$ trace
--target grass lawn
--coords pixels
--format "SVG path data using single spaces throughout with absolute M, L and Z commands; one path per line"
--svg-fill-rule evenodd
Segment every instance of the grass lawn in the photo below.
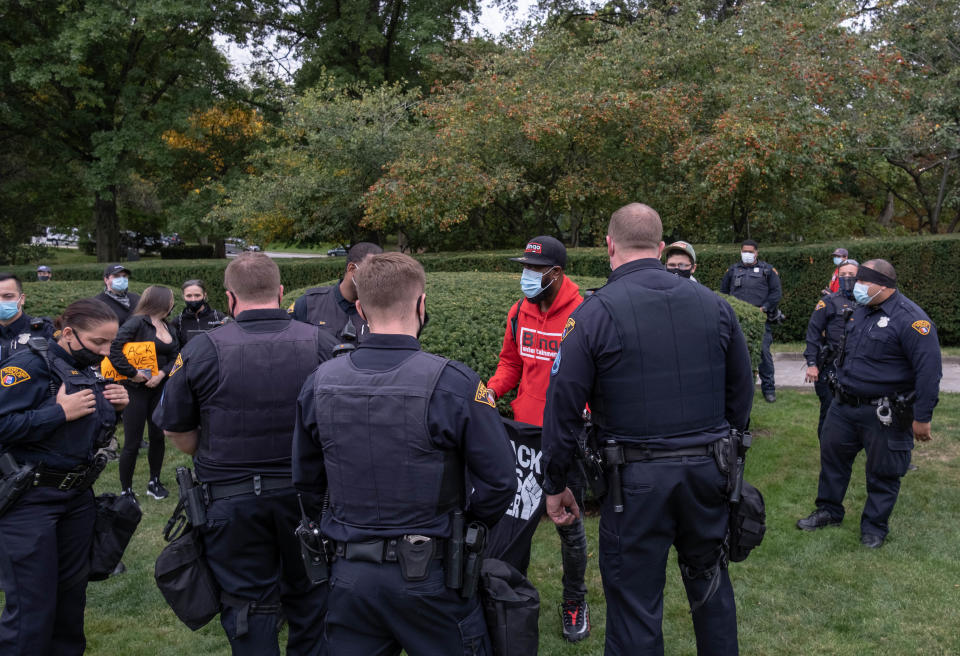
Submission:
M 960 528 L 960 395 L 944 394 L 934 417 L 934 441 L 913 451 L 918 470 L 906 475 L 886 546 L 875 552 L 860 547 L 858 521 L 865 496 L 862 455 L 858 461 L 847 498 L 848 517 L 842 526 L 810 534 L 795 530 L 794 521 L 812 511 L 819 465 L 816 435 L 817 399 L 812 391 L 783 390 L 774 405 L 757 400 L 753 420 L 755 442 L 748 459 L 747 478 L 765 493 L 769 528 L 764 542 L 746 562 L 730 566 L 738 605 L 741 652 L 749 655 L 778 654 L 960 654 L 960 562 L 957 558 Z M 230 654 L 228 644 L 216 619 L 195 634 L 179 623 L 164 603 L 153 581 L 153 563 L 162 546 L 161 530 L 175 504 L 174 498 L 158 502 L 144 495 L 147 476 L 146 452 L 141 453 L 135 484 L 146 514 L 125 556 L 127 574 L 89 585 L 86 621 L 89 654 L 128 655 Z M 602 654 L 604 607 L 596 556 L 598 517 L 587 518 L 590 561 L 587 572 L 594 634 L 580 645 L 568 645 L 560 638 L 557 606 L 561 592 L 559 541 L 551 523 L 541 523 L 535 539 L 530 576 L 542 594 L 540 654 Z M 693 630 L 674 556 L 668 566 L 664 614 L 666 654 L 695 654 Z M 174 488 L 174 468 L 188 459 L 169 447 L 163 480 Z M 98 483 L 98 491 L 118 491 L 117 468 L 113 463 Z

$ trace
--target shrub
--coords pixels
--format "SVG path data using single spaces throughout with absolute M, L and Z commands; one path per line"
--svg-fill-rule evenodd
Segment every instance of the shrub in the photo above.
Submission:
M 104 287 L 102 281 L 52 281 L 48 282 L 27 282 L 23 284 L 25 297 L 25 312 L 31 316 L 47 316 L 54 320 L 71 303 L 82 298 L 92 297 L 102 292 Z M 171 316 L 176 316 L 184 306 L 178 286 L 173 287 L 175 299 L 175 306 Z M 151 283 L 131 280 L 129 290 L 140 295 Z
M 215 251 L 214 246 L 209 244 L 204 245 L 200 244 L 192 244 L 169 247 L 164 247 L 160 249 L 160 255 L 161 259 L 168 260 L 196 259 L 213 258 Z

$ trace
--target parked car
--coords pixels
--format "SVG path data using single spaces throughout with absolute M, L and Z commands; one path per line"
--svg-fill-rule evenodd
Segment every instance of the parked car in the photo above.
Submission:
M 242 239 L 234 237 L 229 237 L 224 239 L 225 251 L 227 255 L 235 255 L 244 251 L 246 247 L 246 242 Z
M 347 249 L 341 245 L 341 246 L 336 247 L 327 251 L 327 256 L 332 257 L 347 256 Z
M 172 233 L 168 235 L 161 235 L 161 240 L 163 245 L 167 247 L 171 247 L 184 246 L 185 244 L 184 240 L 180 237 L 178 233 Z
M 37 245 L 60 247 L 77 247 L 79 240 L 79 233 L 77 228 L 64 228 L 45 227 L 41 235 L 32 237 L 31 243 Z

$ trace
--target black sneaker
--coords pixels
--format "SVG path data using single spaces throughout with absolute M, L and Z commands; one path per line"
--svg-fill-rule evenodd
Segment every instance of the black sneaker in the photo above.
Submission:
M 121 493 L 122 496 L 130 496 L 139 507 L 139 501 L 137 497 L 132 488 L 124 488 Z
M 147 495 L 159 500 L 167 498 L 169 494 L 168 490 L 165 487 L 158 479 L 152 479 L 148 482 L 147 489 Z
M 562 626 L 562 634 L 565 639 L 570 642 L 578 642 L 588 637 L 590 633 L 589 610 L 588 603 L 584 600 L 570 600 L 563 602 L 560 606 L 560 611 Z
M 842 520 L 833 518 L 827 510 L 821 509 L 817 509 L 807 517 L 797 521 L 797 528 L 807 531 L 814 531 L 827 526 L 836 526 L 840 525 Z

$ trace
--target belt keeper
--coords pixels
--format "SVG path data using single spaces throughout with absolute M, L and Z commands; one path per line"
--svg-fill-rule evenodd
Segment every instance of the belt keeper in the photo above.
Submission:
M 260 496 L 262 488 L 261 483 L 261 476 L 257 473 L 253 478 L 254 495 Z
M 398 540 L 395 538 L 391 538 L 386 542 L 384 560 L 392 562 L 397 561 L 397 548 Z

